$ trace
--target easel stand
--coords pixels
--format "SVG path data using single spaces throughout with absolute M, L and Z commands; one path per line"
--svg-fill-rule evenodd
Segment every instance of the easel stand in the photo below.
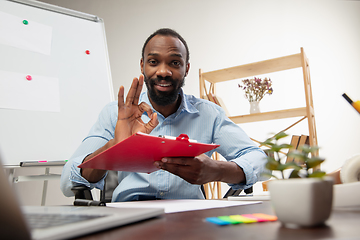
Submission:
M 39 162 L 23 162 L 18 166 L 4 166 L 4 168 L 8 169 L 8 176 L 9 182 L 15 184 L 20 182 L 37 181 L 44 181 L 41 202 L 41 206 L 45 206 L 48 185 L 48 181 L 51 180 L 59 180 L 61 176 L 61 174 L 51 174 L 50 171 L 50 167 L 60 167 L 64 166 L 66 162 L 64 161 L 55 161 L 53 162 L 45 162 L 47 163 Z M 32 168 L 30 167 L 35 168 L 33 167 L 41 168 L 45 168 L 44 174 L 35 175 L 19 176 L 15 177 L 15 173 L 16 169 L 25 168 Z

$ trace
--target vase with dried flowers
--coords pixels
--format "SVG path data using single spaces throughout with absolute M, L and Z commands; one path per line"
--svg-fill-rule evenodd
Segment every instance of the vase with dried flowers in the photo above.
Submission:
M 255 77 L 252 79 L 243 79 L 241 84 L 237 84 L 239 85 L 237 86 L 245 91 L 245 96 L 248 100 L 250 104 L 250 113 L 256 113 L 260 112 L 259 103 L 266 94 L 270 95 L 273 93 L 272 82 L 270 78 L 265 78 L 263 79 Z

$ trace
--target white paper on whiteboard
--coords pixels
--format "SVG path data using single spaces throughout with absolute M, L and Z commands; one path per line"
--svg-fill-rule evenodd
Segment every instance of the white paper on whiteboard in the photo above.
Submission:
M 60 112 L 60 101 L 59 82 L 57 78 L 34 75 L 29 75 L 33 78 L 30 81 L 25 78 L 28 74 L 8 72 L 0 70 L 0 108 L 23 110 L 41 111 Z
M 0 44 L 11 46 L 22 49 L 36 52 L 41 53 L 46 55 L 50 55 L 51 51 L 52 31 L 52 27 L 32 21 L 29 19 L 23 19 L 19 17 L 6 13 L 0 11 Z M 23 24 L 23 20 L 28 20 L 28 25 Z

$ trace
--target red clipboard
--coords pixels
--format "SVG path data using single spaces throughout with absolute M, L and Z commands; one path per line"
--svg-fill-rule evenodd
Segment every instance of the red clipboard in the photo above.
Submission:
M 173 139 L 153 136 L 139 132 L 126 139 L 78 166 L 80 168 L 88 168 L 108 170 L 149 173 L 158 170 L 153 164 L 156 161 L 160 160 L 164 157 L 194 157 L 216 148 L 221 145 L 211 144 L 206 144 L 189 141 L 189 137 L 184 133 Z

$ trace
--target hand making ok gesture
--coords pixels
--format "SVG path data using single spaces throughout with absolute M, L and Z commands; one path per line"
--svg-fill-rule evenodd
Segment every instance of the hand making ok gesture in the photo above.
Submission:
M 134 78 L 125 101 L 124 100 L 124 87 L 122 86 L 120 87 L 118 95 L 118 118 L 115 129 L 114 139 L 109 140 L 105 145 L 86 157 L 83 161 L 86 161 L 116 144 L 121 141 L 129 137 L 133 134 L 140 131 L 149 134 L 158 124 L 157 114 L 152 111 L 151 107 L 147 104 L 143 102 L 139 104 L 139 98 L 142 88 L 144 81 L 144 76 L 140 75 L 139 80 L 138 78 Z M 97 182 L 103 177 L 107 170 L 84 168 L 81 171 L 81 175 L 90 182 Z M 141 117 L 144 112 L 148 112 L 147 113 L 151 120 L 147 123 L 144 123 L 141 118 Z
M 143 102 L 139 103 L 139 99 L 144 81 L 144 76 L 141 74 L 139 78 L 134 78 L 124 102 L 124 87 L 122 86 L 120 87 L 118 95 L 118 118 L 115 130 L 115 137 L 114 135 L 115 144 L 129 137 L 133 134 L 140 131 L 141 132 L 149 134 L 158 124 L 157 114 L 153 112 L 151 107 L 147 103 Z M 141 115 L 146 111 L 150 119 L 149 123 L 144 123 L 141 118 Z

